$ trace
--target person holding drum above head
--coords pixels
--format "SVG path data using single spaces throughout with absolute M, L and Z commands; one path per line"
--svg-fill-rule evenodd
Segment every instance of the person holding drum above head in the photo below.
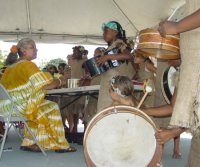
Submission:
M 126 76 L 122 76 L 116 75 L 118 76 L 114 76 L 110 81 L 110 87 L 109 92 L 112 99 L 113 100 L 112 105 L 112 106 L 119 105 L 125 105 L 130 106 L 137 107 L 138 102 L 137 101 L 134 96 L 134 89 L 133 82 Z
M 173 109 L 170 125 L 174 128 L 166 130 L 159 130 L 156 134 L 157 141 L 162 144 L 167 142 L 171 138 L 181 133 L 186 129 L 189 129 L 193 135 L 191 147 L 189 156 L 188 165 L 190 167 L 195 167 L 199 166 L 200 162 L 200 109 L 199 105 L 200 101 L 200 96 L 199 92 L 200 84 L 200 41 L 200 0 L 186 0 L 186 11 L 188 16 L 176 23 L 167 21 L 160 23 L 159 30 L 162 35 L 165 36 L 165 34 L 175 34 L 184 32 L 186 33 L 181 34 L 181 58 L 182 62 L 180 68 L 180 77 L 178 86 L 177 97 Z
M 113 76 L 118 75 L 125 75 L 131 78 L 134 75 L 135 71 L 132 66 L 130 61 L 132 58 L 129 47 L 128 46 L 127 48 L 125 31 L 119 23 L 115 21 L 111 21 L 102 25 L 103 32 L 103 36 L 104 40 L 108 43 L 108 47 L 104 55 L 97 59 L 97 62 L 100 67 L 102 64 L 109 63 L 114 65 L 118 65 L 114 68 L 112 68 L 107 71 L 101 75 L 101 80 L 100 84 L 101 88 L 100 89 L 97 108 L 97 112 L 98 112 L 108 106 L 112 103 L 112 101 L 109 95 L 108 88 L 109 90 L 109 81 Z

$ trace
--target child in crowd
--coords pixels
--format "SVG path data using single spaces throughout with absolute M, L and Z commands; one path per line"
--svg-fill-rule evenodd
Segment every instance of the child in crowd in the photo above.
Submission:
M 135 99 L 134 94 L 134 88 L 133 83 L 127 76 L 123 76 L 117 75 L 118 76 L 114 76 L 110 81 L 110 85 L 109 92 L 112 99 L 112 106 L 119 105 L 125 105 L 130 106 L 137 107 L 138 101 Z
M 84 115 L 84 121 L 86 126 L 93 117 L 96 113 L 97 111 L 97 107 L 98 97 L 97 99 L 91 96 L 89 96 L 88 103 L 85 110 Z M 99 47 L 95 49 L 94 53 L 94 57 L 96 56 L 103 55 L 105 51 L 105 48 L 101 47 Z M 91 85 L 100 85 L 100 82 L 101 76 L 97 76 L 94 78 L 92 78 L 90 86 Z

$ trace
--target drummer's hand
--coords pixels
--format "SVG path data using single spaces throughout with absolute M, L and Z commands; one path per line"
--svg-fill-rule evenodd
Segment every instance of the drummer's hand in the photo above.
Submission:
M 158 30 L 162 37 L 165 37 L 168 33 L 169 35 L 172 34 L 170 35 L 178 34 L 178 30 L 177 26 L 178 28 L 178 24 L 177 22 L 167 21 L 162 21 L 164 22 L 160 22 L 158 29 Z
M 162 145 L 166 143 L 172 138 L 171 131 L 170 129 L 157 129 L 157 131 L 155 135 L 156 141 L 157 139 L 158 144 Z
M 102 56 L 96 59 L 97 65 L 100 66 L 104 64 L 105 62 L 109 60 L 109 56 L 108 58 L 109 55 L 105 55 L 103 56 Z

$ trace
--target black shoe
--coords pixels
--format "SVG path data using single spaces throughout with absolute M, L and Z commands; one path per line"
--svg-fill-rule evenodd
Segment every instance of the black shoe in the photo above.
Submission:
M 65 153 L 76 152 L 77 151 L 76 148 L 72 147 L 67 148 L 69 149 L 63 149 L 55 150 L 56 153 Z

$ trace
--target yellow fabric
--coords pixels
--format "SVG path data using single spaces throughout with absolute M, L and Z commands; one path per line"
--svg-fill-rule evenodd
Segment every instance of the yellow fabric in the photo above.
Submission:
M 60 113 L 58 106 L 56 103 L 49 101 L 44 99 L 46 92 L 42 87 L 52 82 L 53 78 L 49 73 L 41 72 L 37 66 L 33 63 L 29 61 L 19 61 L 19 62 L 7 68 L 1 80 L 1 84 L 7 89 L 18 109 L 28 120 L 28 124 L 31 129 L 34 133 L 37 139 L 42 146 L 46 149 L 68 149 L 69 145 L 65 138 L 64 130 Z M 10 101 L 0 101 L 0 112 L 8 113 L 10 111 L 9 109 Z M 22 144 L 24 146 L 29 146 L 35 143 L 34 142 L 25 128 L 25 138 Z

